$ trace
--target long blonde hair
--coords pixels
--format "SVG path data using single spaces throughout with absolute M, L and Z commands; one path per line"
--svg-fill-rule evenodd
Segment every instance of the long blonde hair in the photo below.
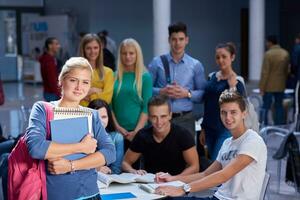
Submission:
M 124 64 L 122 63 L 121 56 L 122 51 L 121 53 L 123 47 L 131 46 L 135 48 L 136 52 L 136 59 L 134 73 L 135 71 L 135 77 L 134 86 L 136 87 L 139 98 L 142 100 L 142 85 L 143 79 L 142 81 L 143 74 L 147 71 L 144 65 L 143 56 L 142 51 L 140 46 L 136 40 L 131 38 L 127 38 L 121 42 L 118 52 L 118 67 L 116 79 L 117 80 L 119 81 L 118 91 L 117 94 L 119 93 L 122 83 L 123 76 L 124 70 Z
M 90 33 L 85 35 L 84 36 L 81 40 L 80 45 L 80 52 L 79 52 L 81 57 L 87 58 L 86 54 L 85 53 L 85 46 L 89 43 L 93 41 L 96 41 L 98 43 L 99 47 L 99 54 L 96 61 L 96 65 L 95 68 L 99 70 L 99 74 L 100 80 L 103 80 L 105 74 L 104 70 L 103 61 L 103 55 L 102 44 L 100 39 L 96 34 Z

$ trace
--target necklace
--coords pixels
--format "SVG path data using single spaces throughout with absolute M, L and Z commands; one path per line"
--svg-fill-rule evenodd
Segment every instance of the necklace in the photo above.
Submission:
M 228 74 L 227 75 L 223 75 L 221 71 L 218 71 L 216 74 L 217 79 L 218 81 L 223 80 L 227 80 L 231 78 L 233 75 L 234 77 L 234 72 L 232 71 Z

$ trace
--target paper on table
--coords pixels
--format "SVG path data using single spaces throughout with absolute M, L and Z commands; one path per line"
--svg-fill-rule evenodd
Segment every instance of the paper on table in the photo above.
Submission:
M 156 183 L 150 184 L 152 183 L 144 184 L 140 184 L 139 187 L 145 191 L 149 193 L 154 193 L 156 188 L 160 186 L 171 186 L 180 187 L 184 185 L 185 183 L 181 181 L 173 181 L 169 182 L 161 183 Z
M 99 187 L 102 188 L 106 188 L 111 184 L 109 183 L 115 182 L 124 184 L 129 183 L 137 182 L 148 183 L 154 183 L 154 181 L 155 175 L 150 173 L 144 174 L 146 175 L 141 175 L 129 173 L 123 173 L 118 175 L 116 174 L 105 174 L 101 172 L 98 172 L 98 181 L 101 183 L 98 183 Z

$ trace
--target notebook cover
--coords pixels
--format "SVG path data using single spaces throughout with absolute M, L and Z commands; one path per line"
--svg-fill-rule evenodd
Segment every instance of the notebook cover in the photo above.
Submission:
M 80 117 L 76 118 L 71 118 L 65 119 L 51 120 L 50 123 L 51 137 L 52 141 L 59 143 L 65 144 L 76 143 L 80 142 L 84 136 L 88 133 L 88 117 Z M 66 156 L 65 157 L 66 159 L 71 160 L 75 160 L 83 157 L 87 154 L 81 153 L 79 154 L 74 154 Z
M 102 194 L 101 197 L 102 200 L 111 200 L 124 199 L 135 198 L 137 197 L 133 194 L 129 192 L 125 192 L 123 193 L 106 194 Z

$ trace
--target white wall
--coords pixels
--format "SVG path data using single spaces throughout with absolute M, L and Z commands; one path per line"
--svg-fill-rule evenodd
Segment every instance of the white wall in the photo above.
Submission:
M 105 28 L 110 32 L 111 37 L 115 39 L 117 43 L 121 42 L 124 38 L 132 37 L 138 40 L 142 47 L 146 66 L 150 62 L 153 56 L 152 0 L 127 0 L 123 1 L 117 0 L 63 0 L 45 0 L 45 10 L 46 14 L 60 14 L 71 9 L 77 18 L 77 27 L 78 31 L 97 32 Z M 248 0 L 229 0 L 225 1 L 215 0 L 171 0 L 171 22 L 182 21 L 187 23 L 190 39 L 190 43 L 187 50 L 188 53 L 197 58 L 203 63 L 207 74 L 216 68 L 214 57 L 214 50 L 216 45 L 221 42 L 232 41 L 237 45 L 239 52 L 240 44 L 240 12 L 241 8 L 248 8 Z M 278 17 L 272 17 L 279 13 L 278 1 L 266 0 L 266 7 L 269 5 L 266 12 L 267 30 L 273 34 L 279 33 Z M 239 74 L 240 71 L 240 55 L 238 54 L 234 67 Z
M 190 44 L 188 50 L 191 55 L 199 59 L 205 66 L 207 74 L 216 68 L 214 56 L 215 52 L 215 47 L 218 43 L 230 41 L 234 42 L 237 46 L 239 51 L 240 41 L 240 9 L 244 7 L 248 7 L 248 1 L 232 0 L 228 1 L 210 0 L 189 0 L 185 1 L 177 0 L 173 0 L 172 3 L 172 21 L 183 20 L 189 25 Z M 234 65 L 236 69 L 239 73 L 239 53 L 237 59 Z

